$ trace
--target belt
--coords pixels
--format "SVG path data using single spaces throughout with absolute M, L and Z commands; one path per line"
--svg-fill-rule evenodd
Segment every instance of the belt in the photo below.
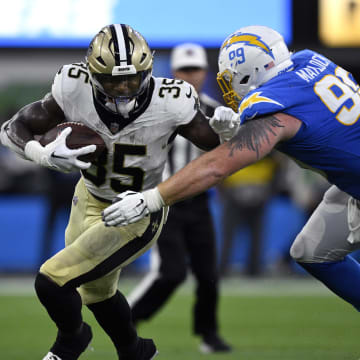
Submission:
M 107 203 L 112 204 L 112 201 L 107 199 L 102 198 L 92 193 L 88 190 L 88 191 L 92 197 L 93 197 L 97 200 L 101 202 L 103 202 Z

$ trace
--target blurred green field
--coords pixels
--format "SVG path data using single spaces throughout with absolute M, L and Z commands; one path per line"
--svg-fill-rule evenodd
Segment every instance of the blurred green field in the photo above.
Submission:
M 317 283 L 300 281 L 295 279 L 285 284 L 274 281 L 242 282 L 238 280 L 223 284 L 219 312 L 222 334 L 234 347 L 234 352 L 226 355 L 203 355 L 198 352 L 199 339 L 191 335 L 191 305 L 193 301 L 192 284 L 188 284 L 180 290 L 152 321 L 141 325 L 138 332 L 141 336 L 154 338 L 160 351 L 157 359 L 176 360 L 210 359 L 225 360 L 299 360 L 360 360 L 360 316 L 353 308 L 331 294 Z M 0 281 L 0 359 L 9 360 L 41 360 L 54 339 L 55 327 L 49 322 L 45 311 L 38 303 L 30 288 L 23 291 L 15 291 L 16 288 L 2 287 Z M 87 350 L 80 359 L 84 360 L 117 360 L 111 343 L 94 321 L 90 313 L 85 308 L 83 317 L 92 325 L 95 336 L 93 342 L 94 351 Z M 132 284 L 127 283 L 124 292 L 128 291 Z

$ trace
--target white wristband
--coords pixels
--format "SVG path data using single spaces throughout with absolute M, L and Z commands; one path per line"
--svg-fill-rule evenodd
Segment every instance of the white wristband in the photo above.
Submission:
M 157 187 L 143 192 L 144 200 L 145 198 L 146 205 L 150 213 L 151 213 L 155 212 L 159 210 L 164 206 L 165 206 L 165 203 Z

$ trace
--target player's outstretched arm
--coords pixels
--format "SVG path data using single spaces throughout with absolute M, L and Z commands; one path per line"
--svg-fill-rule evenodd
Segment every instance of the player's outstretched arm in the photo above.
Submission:
M 278 142 L 288 139 L 294 136 L 301 126 L 301 122 L 295 118 L 285 114 L 277 114 L 256 119 L 249 121 L 242 125 L 236 135 L 230 140 L 209 153 L 203 155 L 189 164 L 173 176 L 158 186 L 158 190 L 165 205 L 169 205 L 200 193 L 215 185 L 233 173 L 259 160 L 271 152 Z
M 301 122 L 295 118 L 285 114 L 276 114 L 256 119 L 249 121 L 242 125 L 235 136 L 229 141 L 216 148 L 215 150 L 203 155 L 189 164 L 173 176 L 158 186 L 158 190 L 165 205 L 169 205 L 200 193 L 215 185 L 233 173 L 243 168 L 256 162 L 271 152 L 278 142 L 286 140 L 294 136 L 301 126 Z
M 242 125 L 236 135 L 229 141 L 191 162 L 181 170 L 167 180 L 156 187 L 142 193 L 126 192 L 118 195 L 118 201 L 103 211 L 103 220 L 107 226 L 119 226 L 126 225 L 139 220 L 148 214 L 160 210 L 163 206 L 172 204 L 200 193 L 215 185 L 231 174 L 257 161 L 267 155 L 276 145 L 279 141 L 283 141 L 294 136 L 301 126 L 301 122 L 297 119 L 284 114 L 277 114 L 253 120 Z

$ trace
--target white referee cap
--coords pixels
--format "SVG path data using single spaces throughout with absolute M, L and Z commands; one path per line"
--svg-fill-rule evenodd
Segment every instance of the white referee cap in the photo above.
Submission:
M 206 52 L 204 48 L 198 44 L 190 43 L 184 43 L 173 48 L 171 55 L 171 69 L 174 71 L 178 70 L 182 68 L 191 67 L 197 67 L 203 69 L 207 69 L 208 65 Z

